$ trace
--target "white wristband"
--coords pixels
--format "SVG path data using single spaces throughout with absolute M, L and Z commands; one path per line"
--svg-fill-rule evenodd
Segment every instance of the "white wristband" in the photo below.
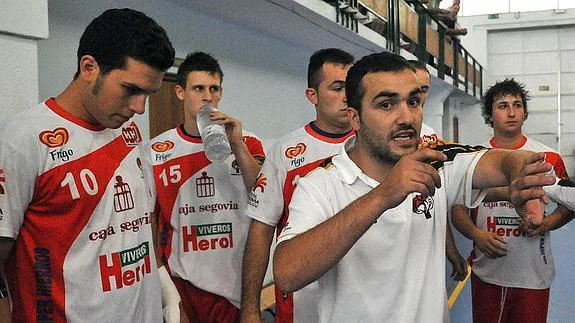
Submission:
M 163 316 L 166 323 L 180 323 L 180 313 L 179 306 L 181 299 L 179 294 L 170 276 L 165 267 L 166 266 L 160 266 L 158 270 L 161 287 L 161 291 L 163 312 Z

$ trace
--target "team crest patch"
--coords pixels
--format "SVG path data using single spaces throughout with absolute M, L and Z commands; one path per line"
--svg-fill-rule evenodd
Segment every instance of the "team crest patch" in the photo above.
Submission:
M 64 145 L 68 142 L 69 138 L 69 134 L 67 130 L 62 127 L 58 127 L 57 129 L 51 130 L 42 131 L 39 135 L 39 139 L 42 143 L 50 148 L 54 148 L 59 147 Z
M 431 212 L 430 212 L 433 208 L 434 203 L 433 198 L 429 196 L 425 199 L 420 195 L 415 195 L 412 201 L 412 212 L 416 213 L 417 214 L 424 214 L 426 219 L 430 219 L 431 217 Z
M 142 140 L 142 138 L 138 128 L 135 122 L 132 122 L 129 126 L 125 127 L 122 128 L 122 135 L 126 145 L 129 147 L 134 147 L 138 145 Z
M 172 149 L 175 146 L 173 142 L 168 140 L 167 141 L 161 142 L 157 142 L 151 145 L 151 148 L 155 151 L 160 153 L 165 152 Z
M 115 177 L 116 181 L 114 188 L 115 192 L 114 197 L 114 210 L 117 212 L 121 212 L 129 210 L 134 208 L 134 203 L 131 190 L 129 184 L 125 182 L 122 177 L 119 175 Z
M 202 172 L 201 177 L 196 178 L 196 187 L 197 197 L 199 198 L 210 197 L 215 195 L 215 183 L 214 178 L 210 176 L 205 172 L 206 171 Z
M 256 180 L 256 182 L 253 189 L 251 190 L 255 192 L 256 189 L 260 189 L 260 190 L 263 194 L 266 184 L 267 186 L 267 178 L 262 174 L 264 173 L 260 173 Z
M 285 156 L 288 158 L 292 159 L 298 156 L 303 154 L 306 150 L 307 146 L 303 143 L 298 143 L 296 146 L 288 147 L 285 152 Z
M 437 134 L 433 134 L 429 135 L 422 135 L 419 139 L 419 144 L 420 146 L 425 143 L 430 142 L 434 142 L 439 141 Z

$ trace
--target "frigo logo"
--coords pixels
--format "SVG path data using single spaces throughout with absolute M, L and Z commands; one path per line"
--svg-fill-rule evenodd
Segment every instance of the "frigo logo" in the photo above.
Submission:
M 173 148 L 174 147 L 174 143 L 173 142 L 168 140 L 169 141 L 160 142 L 156 142 L 150 146 L 155 151 L 161 153 L 165 152 Z
M 69 135 L 68 130 L 62 127 L 59 127 L 53 130 L 48 130 L 42 131 L 39 135 L 39 141 L 50 148 L 54 148 L 59 147 L 65 145 L 69 139 Z
M 303 143 L 298 143 L 296 146 L 288 147 L 285 152 L 285 156 L 288 158 L 292 159 L 303 154 L 306 150 L 307 146 Z

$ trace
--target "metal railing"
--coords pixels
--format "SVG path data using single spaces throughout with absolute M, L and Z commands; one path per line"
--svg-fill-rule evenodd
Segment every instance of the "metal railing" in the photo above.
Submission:
M 483 91 L 483 85 L 482 80 L 483 68 L 471 54 L 460 44 L 459 40 L 446 34 L 447 27 L 432 15 L 423 4 L 416 0 L 323 0 L 334 6 L 337 13 L 337 22 L 343 26 L 358 33 L 358 24 L 361 23 L 377 32 L 387 39 L 386 49 L 392 52 L 399 53 L 402 48 L 412 53 L 421 61 L 433 66 L 437 71 L 437 77 L 444 80 L 446 76 L 451 76 L 453 85 L 458 88 L 462 85 L 466 93 L 481 98 Z

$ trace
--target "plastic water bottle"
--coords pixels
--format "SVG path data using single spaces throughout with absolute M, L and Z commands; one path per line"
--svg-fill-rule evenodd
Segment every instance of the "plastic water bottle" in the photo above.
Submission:
M 204 146 L 204 150 L 208 160 L 215 162 L 219 162 L 223 161 L 230 156 L 231 152 L 230 144 L 229 144 L 225 129 L 223 125 L 218 124 L 210 119 L 210 113 L 218 110 L 210 105 L 205 105 L 197 112 L 197 124 Z

